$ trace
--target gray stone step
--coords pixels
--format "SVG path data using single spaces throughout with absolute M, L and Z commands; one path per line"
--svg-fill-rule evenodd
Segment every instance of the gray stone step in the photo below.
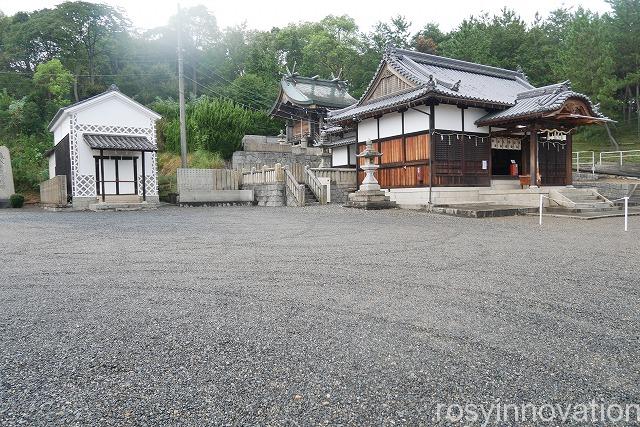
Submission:
M 89 210 L 96 211 L 132 211 L 145 210 L 156 209 L 157 205 L 153 203 L 142 202 L 138 203 L 114 203 L 104 202 L 106 203 L 99 202 L 101 203 L 89 204 Z

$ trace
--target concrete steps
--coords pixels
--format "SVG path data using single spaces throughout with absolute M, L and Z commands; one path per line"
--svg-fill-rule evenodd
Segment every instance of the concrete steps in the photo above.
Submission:
M 318 205 L 320 204 L 312 190 L 309 187 L 309 186 L 305 184 L 305 206 L 309 206 Z
M 594 189 L 586 188 L 564 188 L 550 194 L 554 202 L 561 206 L 551 206 L 546 209 L 550 212 L 565 212 L 569 211 L 574 212 L 604 212 L 617 210 L 618 208 Z
M 155 203 L 141 202 L 125 203 L 127 202 L 113 203 L 107 202 L 103 203 L 102 202 L 89 205 L 89 210 L 97 212 L 100 211 L 131 211 L 150 210 L 158 208 Z

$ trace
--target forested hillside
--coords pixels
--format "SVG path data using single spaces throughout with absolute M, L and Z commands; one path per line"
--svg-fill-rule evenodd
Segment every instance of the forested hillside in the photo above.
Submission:
M 304 75 L 341 76 L 349 81 L 351 93 L 357 97 L 362 93 L 374 73 L 384 49 L 389 44 L 500 67 L 523 70 L 535 86 L 570 80 L 575 90 L 589 94 L 607 115 L 619 121 L 612 131 L 624 141 L 636 141 L 640 132 L 640 116 L 637 108 L 640 95 L 640 0 L 610 0 L 612 13 L 600 15 L 578 8 L 557 10 L 526 24 L 515 11 L 504 9 L 500 15 L 467 17 L 451 32 L 442 32 L 437 24 L 415 17 L 413 23 L 420 31 L 412 33 L 407 19 L 398 15 L 370 30 L 360 27 L 350 16 L 327 16 L 317 22 L 294 23 L 267 31 L 256 31 L 243 26 L 220 29 L 214 16 L 201 6 L 183 10 L 181 18 L 184 45 L 186 82 L 189 97 L 188 126 L 190 149 L 230 156 L 244 133 L 277 133 L 282 124 L 269 119 L 266 113 L 274 101 L 280 76 L 287 67 Z M 164 118 L 160 126 L 162 150 L 178 151 L 177 104 L 176 15 L 165 26 L 144 32 L 136 30 L 123 12 L 109 6 L 84 2 L 66 2 L 54 8 L 0 17 L 0 145 L 9 145 L 12 154 L 17 185 L 23 191 L 35 187 L 44 176 L 45 161 L 42 155 L 53 143 L 46 126 L 59 107 L 101 92 L 114 82 L 126 94 L 158 111 Z M 610 142 L 601 131 L 590 131 L 593 139 L 604 145 Z

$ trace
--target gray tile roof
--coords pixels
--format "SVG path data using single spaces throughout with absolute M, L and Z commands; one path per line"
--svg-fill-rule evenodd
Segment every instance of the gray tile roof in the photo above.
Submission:
M 402 49 L 390 48 L 385 52 L 376 74 L 386 65 L 414 85 L 412 89 L 369 101 L 364 101 L 373 89 L 374 77 L 363 96 L 356 105 L 329 113 L 329 121 L 339 121 L 352 117 L 384 110 L 391 107 L 424 98 L 431 97 L 453 99 L 490 105 L 494 108 L 505 108 L 513 105 L 518 94 L 533 88 L 528 82 L 525 75 L 519 72 Z
M 356 104 L 346 108 L 329 113 L 328 121 L 332 122 L 359 116 L 369 113 L 373 113 L 396 106 L 400 106 L 423 97 L 430 92 L 430 88 L 426 87 L 413 88 L 387 96 L 379 98 L 369 103 L 360 105 Z
M 316 144 L 319 146 L 323 146 L 328 148 L 332 148 L 339 147 L 356 143 L 356 138 L 354 134 L 353 136 L 347 137 L 338 140 L 332 141 L 328 141 L 320 144 Z
M 93 149 L 122 150 L 135 151 L 157 151 L 157 146 L 144 136 L 113 135 L 111 134 L 85 134 L 83 136 L 85 142 Z
M 576 98 L 584 101 L 591 110 L 593 117 L 600 118 L 604 120 L 608 120 L 605 116 L 600 113 L 597 107 L 592 104 L 589 98 L 585 95 L 572 91 L 569 80 L 561 83 L 538 88 L 523 92 L 517 95 L 516 100 L 514 105 L 504 110 L 489 114 L 477 120 L 476 124 L 481 125 L 485 125 L 539 115 L 555 111 L 561 108 L 566 101 L 571 98 Z
M 330 109 L 343 108 L 358 102 L 347 91 L 346 83 L 337 79 L 332 80 L 304 77 L 296 75 L 285 75 L 281 81 L 281 87 L 284 93 L 295 103 L 301 105 L 316 105 Z

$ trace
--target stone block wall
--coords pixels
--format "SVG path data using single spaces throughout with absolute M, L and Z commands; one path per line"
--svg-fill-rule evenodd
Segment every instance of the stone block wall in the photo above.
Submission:
M 355 192 L 358 188 L 351 184 L 339 183 L 331 183 L 330 190 L 331 188 L 331 204 L 344 204 L 348 201 L 348 197 L 349 193 Z
M 67 206 L 67 198 L 66 175 L 59 175 L 41 183 L 40 184 L 40 203 L 49 206 Z
M 291 165 L 295 163 L 317 167 L 321 161 L 321 156 L 307 153 L 275 152 L 243 151 L 235 151 L 232 157 L 232 168 L 238 170 L 244 168 L 249 170 L 253 167 L 260 168 L 264 165 L 271 167 L 277 163 L 283 165 Z
M 253 190 L 256 204 L 260 206 L 270 207 L 285 206 L 287 205 L 287 200 L 286 187 L 284 183 L 275 183 L 273 184 L 245 185 L 241 187 L 246 190 Z

